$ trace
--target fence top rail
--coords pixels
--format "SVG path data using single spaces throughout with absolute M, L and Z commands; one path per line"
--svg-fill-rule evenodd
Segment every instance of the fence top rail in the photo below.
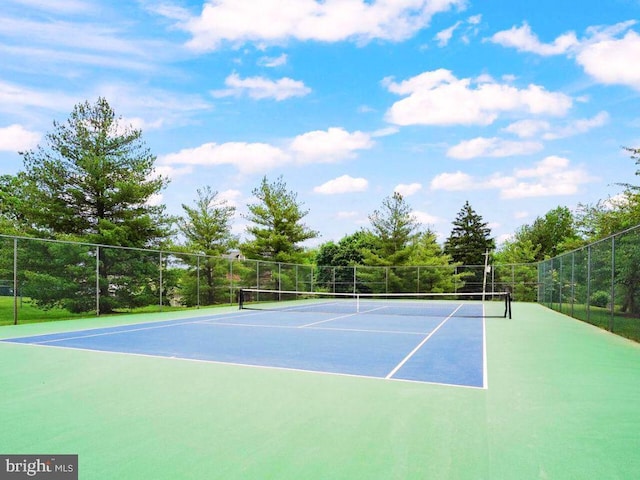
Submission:
M 557 255 L 551 258 L 539 261 L 538 264 L 542 264 L 553 260 L 562 257 L 576 253 L 611 240 L 625 235 L 640 229 L 640 224 L 633 226 L 619 232 L 617 232 L 574 249 Z
M 75 241 L 2 234 L 0 232 L 0 239 L 4 238 L 14 240 L 18 240 L 38 242 L 43 242 L 91 247 L 118 249 L 151 253 L 155 253 L 165 255 L 176 255 L 226 260 L 230 262 L 249 262 L 259 264 L 269 264 L 285 266 L 292 266 L 303 267 L 315 269 L 328 268 L 374 268 L 383 269 L 390 268 L 394 269 L 403 268 L 449 269 L 461 267 L 470 268 L 485 268 L 485 265 L 466 265 L 460 264 L 438 265 L 390 265 L 386 266 L 380 265 L 364 265 L 360 264 L 343 266 L 339 265 L 326 265 L 304 264 L 287 263 L 265 260 L 229 257 L 224 255 L 210 255 L 199 253 L 150 248 L 132 247 Z M 518 263 L 492 264 L 491 268 L 497 268 L 527 266 L 536 267 L 539 263 Z

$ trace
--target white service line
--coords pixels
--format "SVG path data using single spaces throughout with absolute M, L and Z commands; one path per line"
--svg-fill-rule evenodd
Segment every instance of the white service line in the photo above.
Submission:
M 458 311 L 462 306 L 461 304 L 431 332 L 423 339 L 421 343 L 417 346 L 384 378 L 389 379 L 394 376 L 420 348 Z
M 343 315 L 311 323 L 298 326 L 297 328 L 302 328 L 309 327 L 328 322 L 333 321 L 338 319 L 351 317 L 357 315 L 357 313 L 350 313 L 352 314 Z
M 173 327 L 187 325 L 208 323 L 200 318 L 196 319 L 191 318 L 168 323 L 164 320 L 155 322 L 143 323 L 137 325 L 144 325 L 137 328 L 127 328 L 127 325 L 122 325 L 70 332 L 67 333 L 76 334 L 93 330 L 109 330 L 98 333 L 83 335 L 77 335 L 58 338 L 34 342 L 31 344 L 45 344 L 79 339 L 121 334 L 125 333 Z M 45 334 L 40 336 L 50 336 L 58 334 Z M 227 316 L 226 318 L 235 318 L 235 316 Z M 225 314 L 221 317 L 225 319 Z M 158 323 L 164 323 L 159 326 Z

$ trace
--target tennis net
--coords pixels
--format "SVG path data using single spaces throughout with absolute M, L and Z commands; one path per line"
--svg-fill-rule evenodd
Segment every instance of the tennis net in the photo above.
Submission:
M 357 313 L 362 314 L 427 316 L 490 317 L 511 317 L 511 296 L 509 292 L 445 293 L 391 293 L 387 294 L 371 293 L 342 293 L 289 291 L 246 288 L 239 291 L 239 308 L 255 310 L 278 310 L 296 312 L 321 312 L 343 314 Z

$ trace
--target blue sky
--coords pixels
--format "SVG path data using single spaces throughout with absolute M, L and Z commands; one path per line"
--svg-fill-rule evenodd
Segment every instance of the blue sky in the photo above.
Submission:
M 443 241 L 466 200 L 488 223 L 499 242 L 559 204 L 573 209 L 580 203 L 593 203 L 620 194 L 619 182 L 640 183 L 634 162 L 621 146 L 640 147 L 640 0 L 541 0 L 536 2 L 441 0 L 168 0 L 164 1 L 4 0 L 0 22 L 0 174 L 13 174 L 23 168 L 19 152 L 36 147 L 57 121 L 65 121 L 75 104 L 104 96 L 124 121 L 142 129 L 145 142 L 157 157 L 157 171 L 172 180 L 157 202 L 166 204 L 170 213 L 179 214 L 197 198 L 196 189 L 209 185 L 238 210 L 233 230 L 240 235 L 247 225 L 241 216 L 263 176 L 275 181 L 280 175 L 309 212 L 304 222 L 322 235 L 309 246 L 340 238 L 370 225 L 368 217 L 394 190 L 402 193 L 422 225 L 432 228 Z

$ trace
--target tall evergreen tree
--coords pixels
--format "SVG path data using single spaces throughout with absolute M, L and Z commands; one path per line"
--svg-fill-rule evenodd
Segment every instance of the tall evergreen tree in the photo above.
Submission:
M 205 259 L 186 255 L 184 259 L 191 267 L 190 275 L 183 284 L 182 298 L 189 305 L 203 304 L 210 305 L 216 303 L 218 296 L 228 296 L 227 280 L 228 270 L 228 265 L 226 260 L 219 258 L 237 245 L 239 239 L 231 233 L 231 222 L 236 209 L 225 201 L 218 198 L 218 192 L 213 190 L 209 185 L 196 191 L 198 196 L 195 202 L 195 207 L 182 204 L 185 215 L 178 222 L 180 230 L 186 239 L 186 249 L 190 252 L 206 255 Z
M 369 217 L 372 227 L 372 234 L 377 237 L 379 246 L 374 253 L 378 260 L 369 259 L 369 263 L 392 265 L 402 265 L 408 260 L 414 241 L 418 235 L 417 231 L 419 227 L 411 208 L 400 193 L 394 192 L 392 196 L 384 199 L 380 210 L 375 210 Z
M 23 213 L 29 216 L 29 222 L 43 231 L 55 235 L 64 234 L 77 236 L 95 243 L 133 247 L 157 246 L 169 233 L 170 219 L 164 215 L 164 206 L 153 205 L 148 201 L 167 187 L 168 179 L 154 174 L 154 163 L 156 158 L 144 144 L 141 131 L 125 125 L 116 116 L 106 99 L 100 97 L 94 105 L 87 102 L 76 105 L 67 121 L 62 123 L 55 121 L 53 131 L 47 134 L 45 145 L 39 145 L 36 150 L 23 152 L 26 180 L 23 192 L 27 197 L 20 208 L 29 210 Z
M 186 238 L 186 245 L 189 251 L 215 256 L 224 254 L 237 243 L 237 237 L 231 233 L 231 223 L 236 209 L 224 200 L 218 198 L 219 193 L 208 186 L 202 188 L 197 190 L 198 197 L 195 201 L 195 208 L 182 203 L 183 209 L 186 215 L 178 221 L 179 228 Z
M 20 173 L 13 182 L 2 182 L 5 186 L 10 184 L 14 192 L 11 203 L 2 207 L 14 209 L 10 214 L 38 236 L 81 240 L 97 244 L 143 248 L 157 246 L 170 234 L 171 218 L 164 213 L 164 207 L 150 201 L 166 187 L 168 179 L 154 174 L 155 157 L 144 144 L 141 131 L 123 124 L 103 97 L 94 104 L 87 102 L 76 105 L 66 122 L 54 122 L 54 130 L 46 135 L 44 145 L 23 153 L 25 171 Z M 55 244 L 32 244 L 34 251 L 25 256 L 35 273 L 25 280 L 23 291 L 41 306 L 61 305 L 73 311 L 86 311 L 95 307 L 95 283 L 89 280 L 95 272 L 95 249 L 78 248 L 61 254 L 61 247 Z M 99 273 L 99 311 L 105 313 L 120 307 L 131 308 L 157 301 L 162 286 L 158 284 L 159 262 L 157 255 L 129 250 L 108 249 L 100 247 L 97 260 Z
M 463 265 L 460 269 L 464 269 L 466 286 L 463 291 L 471 291 L 478 290 L 482 287 L 484 271 L 485 256 L 487 252 L 492 251 L 495 247 L 495 242 L 491 237 L 491 231 L 480 215 L 475 212 L 467 200 L 453 223 L 453 230 L 444 245 L 444 252 L 451 256 L 452 260 Z
M 281 175 L 277 180 L 271 183 L 264 176 L 259 187 L 253 190 L 253 195 L 258 199 L 257 203 L 248 205 L 249 214 L 243 217 L 252 223 L 246 230 L 253 238 L 241 245 L 242 252 L 249 258 L 292 263 L 300 261 L 302 253 L 301 243 L 312 238 L 316 238 L 319 234 L 302 223 L 303 218 L 308 214 L 308 210 L 302 210 L 303 204 L 298 201 L 296 192 L 289 191 Z

